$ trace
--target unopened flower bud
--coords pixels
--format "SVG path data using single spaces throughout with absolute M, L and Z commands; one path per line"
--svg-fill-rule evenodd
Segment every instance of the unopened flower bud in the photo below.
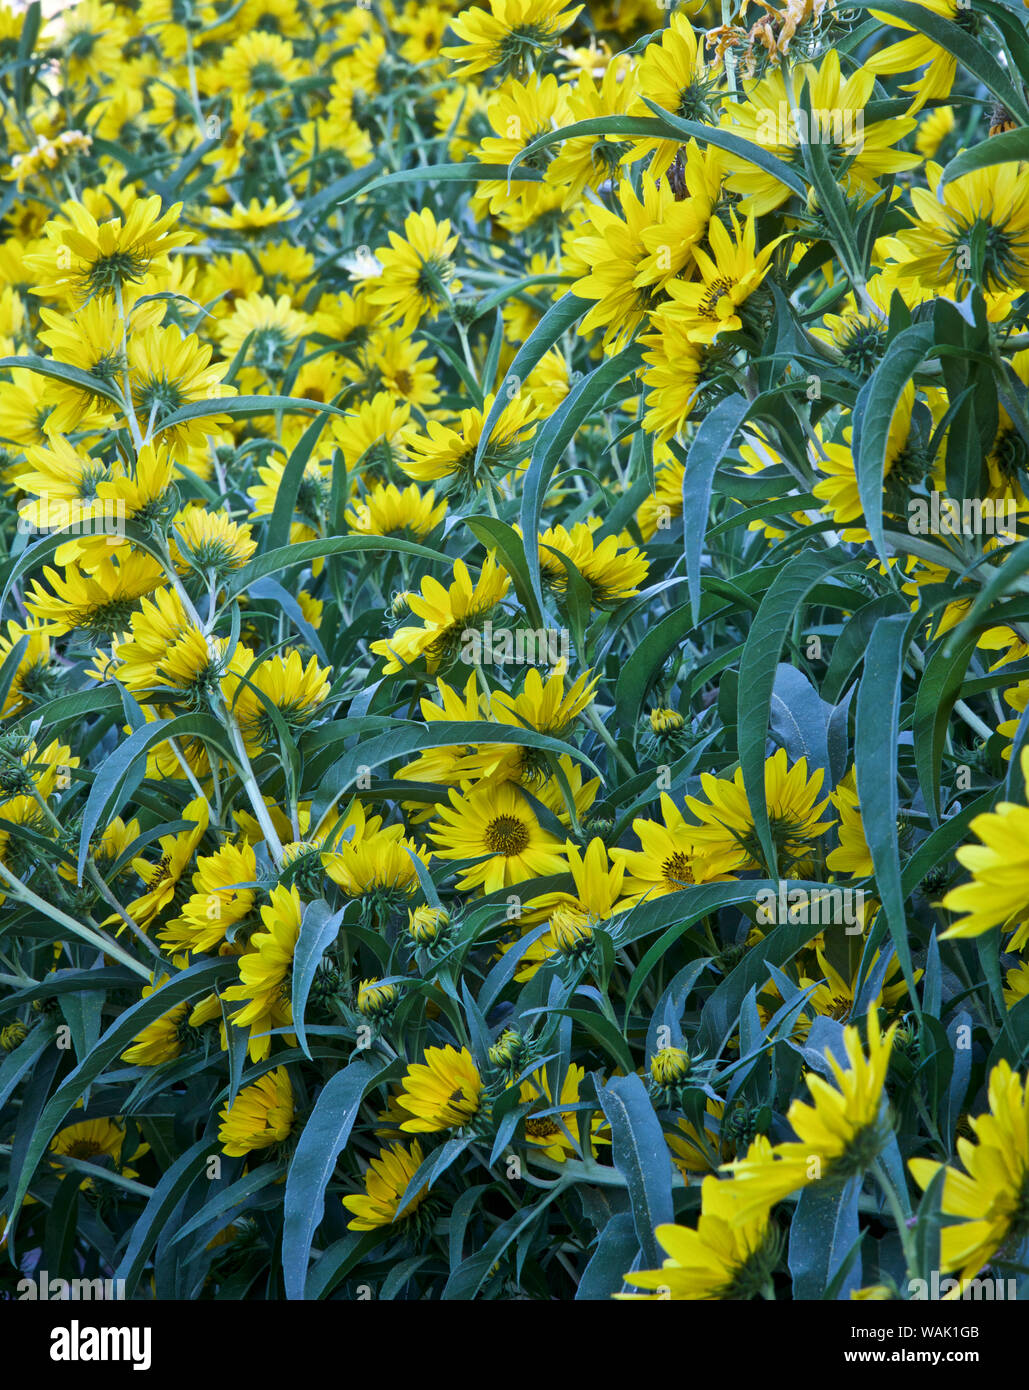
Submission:
M 592 945 L 594 934 L 593 929 L 583 915 L 573 908 L 558 908 L 551 919 L 550 926 L 551 935 L 557 951 L 568 957 L 573 957 L 582 953 Z
M 488 1050 L 489 1060 L 493 1065 L 515 1070 L 524 1056 L 526 1048 L 525 1041 L 521 1034 L 514 1029 L 505 1028 Z
M 422 946 L 430 945 L 440 938 L 450 924 L 450 916 L 444 909 L 425 905 L 409 911 L 408 934 L 415 943 Z
M 19 1021 L 14 1021 L 0 1030 L 0 1047 L 6 1052 L 11 1052 L 21 1044 L 28 1035 L 28 1030 L 25 1024 Z
M 397 1002 L 397 992 L 394 986 L 387 984 L 380 984 L 376 978 L 361 981 L 357 997 L 357 1010 L 366 1017 L 377 1017 L 390 1011 Z
M 655 1053 L 651 1058 L 650 1069 L 652 1079 L 657 1085 L 665 1087 L 675 1084 L 685 1076 L 689 1068 L 689 1057 L 684 1049 L 672 1046 L 668 1046 Z
M 683 728 L 684 722 L 683 716 L 679 712 L 668 709 L 653 709 L 650 714 L 651 729 L 655 735 L 677 732 Z

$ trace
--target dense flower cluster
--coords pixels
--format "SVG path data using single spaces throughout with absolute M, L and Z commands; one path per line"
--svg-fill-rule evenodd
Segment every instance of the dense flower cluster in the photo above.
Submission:
M 0 664 L 0 1224 L 5 1282 L 59 1246 L 73 1275 L 126 1278 L 135 1297 L 351 1298 L 357 1282 L 386 1298 L 908 1297 L 946 1215 L 938 1267 L 959 1280 L 1024 1268 L 1029 1225 L 1029 807 L 1029 616 L 1025 604 L 1029 461 L 1029 36 L 1023 6 L 918 0 L 927 22 L 815 0 L 768 4 L 406 0 L 82 0 L 55 18 L 0 7 L 5 190 L 0 205 L 0 540 L 4 579 Z M 813 1268 L 813 1236 L 828 1220 L 865 1238 Z

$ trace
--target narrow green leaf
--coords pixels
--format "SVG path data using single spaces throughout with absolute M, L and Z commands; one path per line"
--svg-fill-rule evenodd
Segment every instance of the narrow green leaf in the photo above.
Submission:
M 943 647 L 937 648 L 926 665 L 918 684 L 915 700 L 913 730 L 915 760 L 920 788 L 934 828 L 939 825 L 940 770 L 951 712 L 960 693 L 970 659 L 976 647 L 976 638 L 970 635 L 951 656 Z
M 143 1029 L 179 1004 L 209 992 L 218 981 L 236 973 L 238 968 L 235 958 L 221 958 L 213 961 L 203 961 L 175 975 L 159 989 L 122 1012 L 116 1021 L 100 1039 L 91 1053 L 68 1075 L 42 1109 L 15 1182 L 9 1220 L 11 1231 L 39 1161 L 62 1122 L 85 1091 L 133 1041 Z
M 876 370 L 861 389 L 853 415 L 853 440 L 852 447 L 859 492 L 866 524 L 877 553 L 885 565 L 887 557 L 883 527 L 883 490 L 889 429 L 903 390 L 932 344 L 933 331 L 930 325 L 918 324 L 901 332 L 890 344 Z
M 954 56 L 963 70 L 975 78 L 1024 125 L 1029 125 L 1029 106 L 994 57 L 966 27 L 957 25 L 921 5 L 901 0 L 854 0 L 853 9 L 870 9 L 903 21 L 907 30 L 930 40 Z
M 296 505 L 296 501 L 307 465 L 319 437 L 332 412 L 327 407 L 308 425 L 292 452 L 279 480 L 274 507 L 264 538 L 264 550 L 274 550 L 288 545 L 291 525 Z
M 666 111 L 644 96 L 645 102 L 666 129 L 667 138 L 678 139 L 681 144 L 686 139 L 695 139 L 701 144 L 710 144 L 747 160 L 771 175 L 802 198 L 806 197 L 807 190 L 803 181 L 792 167 L 763 148 L 721 127 L 684 119 Z
M 522 481 L 522 501 L 520 519 L 530 579 L 540 609 L 545 610 L 541 581 L 538 547 L 536 543 L 543 502 L 558 462 L 581 425 L 614 386 L 637 369 L 641 360 L 639 348 L 634 345 L 605 360 L 587 376 L 575 384 L 552 417 L 537 433 L 529 466 Z
M 861 1177 L 850 1178 L 841 1191 L 826 1191 L 816 1182 L 802 1191 L 791 1221 L 788 1261 L 793 1283 L 794 1300 L 816 1300 L 824 1298 L 829 1286 L 860 1237 L 858 1222 L 858 1204 L 861 1186 Z M 836 1297 L 849 1299 L 851 1291 L 861 1287 L 861 1264 L 855 1260 Z
M 24 369 L 52 379 L 76 386 L 89 394 L 104 398 L 121 408 L 122 404 L 120 393 L 108 383 L 76 367 L 48 358 L 30 354 L 0 358 L 0 368 Z
M 429 726 L 403 724 L 398 721 L 394 731 L 370 739 L 357 745 L 334 764 L 322 779 L 312 811 L 315 821 L 342 793 L 355 784 L 360 775 L 366 775 L 396 759 L 407 758 L 430 749 L 473 744 L 506 744 L 541 749 L 558 755 L 565 754 L 582 763 L 598 776 L 602 775 L 594 763 L 580 750 L 573 745 L 529 729 L 473 721 L 467 722 L 435 721 Z
M 375 552 L 391 552 L 404 553 L 437 563 L 444 559 L 439 553 L 419 544 L 397 538 L 353 535 L 314 540 L 286 546 L 257 555 L 242 569 L 234 573 L 226 583 L 226 590 L 230 597 L 244 592 L 257 580 L 297 565 L 307 565 L 316 559 L 350 553 Z
M 509 174 L 507 165 L 496 165 L 469 160 L 461 163 L 445 163 L 415 167 L 394 172 L 375 179 L 355 189 L 339 200 L 342 205 L 358 196 L 364 196 L 381 189 L 405 184 L 422 182 L 430 185 L 441 182 L 477 182 L 503 180 L 506 184 Z M 521 181 L 541 182 L 542 175 L 534 170 L 526 170 L 520 176 Z
M 370 1060 L 359 1058 L 331 1077 L 320 1093 L 303 1130 L 286 1179 L 282 1249 L 282 1266 L 286 1299 L 300 1300 L 304 1298 L 309 1257 L 315 1232 L 323 1216 L 325 1191 L 339 1155 L 346 1145 L 365 1093 L 386 1074 Z
M 570 291 L 549 307 L 512 360 L 484 422 L 476 449 L 475 466 L 479 465 L 497 422 L 505 409 L 520 391 L 523 383 L 543 357 L 586 312 L 586 303 Z
M 538 630 L 544 628 L 544 619 L 532 587 L 522 538 L 507 524 L 494 518 L 482 516 L 463 517 L 464 523 L 476 538 L 486 549 L 495 551 L 499 561 L 510 575 L 519 600 L 525 609 L 531 621 Z
M 687 454 L 673 441 L 672 450 L 684 466 L 683 491 L 683 528 L 687 578 L 694 625 L 700 622 L 701 584 L 700 573 L 704 542 L 707 528 L 714 475 L 731 447 L 734 437 L 750 411 L 751 402 L 741 395 L 732 395 L 721 400 L 701 422 Z
M 136 730 L 121 743 L 99 770 L 91 788 L 83 814 L 78 853 L 77 881 L 81 884 L 93 834 L 108 807 L 115 801 L 134 767 L 154 747 L 171 738 L 199 738 L 221 747 L 227 756 L 227 734 L 219 722 L 209 715 L 188 714 L 169 719 L 156 719 Z
M 141 1276 L 147 1260 L 157 1241 L 168 1218 L 203 1169 L 209 1154 L 216 1144 L 215 1138 L 207 1136 L 185 1150 L 162 1176 L 142 1211 L 133 1220 L 129 1242 L 114 1275 L 115 1280 L 124 1280 L 126 1297 L 131 1298 Z
M 919 1203 L 914 1233 L 914 1244 L 916 1267 L 911 1273 L 913 1277 L 929 1282 L 940 1269 L 940 1248 L 944 1217 L 941 1204 L 948 1171 L 946 1165 L 941 1165 L 923 1193 Z M 928 1287 L 925 1292 L 926 1299 L 930 1296 Z
M 920 1015 L 908 936 L 897 829 L 898 804 L 897 761 L 901 688 L 905 654 L 912 624 L 911 619 L 900 615 L 881 618 L 872 633 L 857 696 L 855 751 L 857 790 L 865 834 L 874 867 L 876 890 L 885 911 L 890 932 L 916 1012 Z
M 654 1235 L 656 1227 L 674 1221 L 672 1197 L 672 1166 L 668 1147 L 652 1104 L 641 1079 L 635 1074 L 611 1078 L 597 1094 L 612 1131 L 612 1154 L 615 1164 L 626 1180 L 637 1239 L 647 1268 L 660 1268 L 665 1256 Z
M 326 413 L 344 417 L 349 413 L 340 408 L 306 398 L 283 395 L 220 397 L 192 403 L 183 407 L 162 419 L 154 431 L 155 436 L 180 424 L 215 415 L 228 415 L 240 417 L 269 415 L 279 411 L 287 413 Z
M 334 913 L 322 898 L 305 905 L 293 959 L 291 999 L 293 1027 L 299 1046 L 309 1059 L 311 1055 L 307 1042 L 304 1018 L 308 997 L 319 965 L 325 952 L 336 939 L 347 908 L 346 906 Z
M 795 615 L 811 591 L 828 572 L 850 561 L 847 555 L 832 551 L 807 551 L 795 557 L 779 574 L 768 589 L 748 634 L 740 664 L 737 709 L 739 759 L 746 793 L 769 874 L 773 877 L 777 874 L 777 853 L 772 839 L 765 797 L 765 753 L 776 670 Z

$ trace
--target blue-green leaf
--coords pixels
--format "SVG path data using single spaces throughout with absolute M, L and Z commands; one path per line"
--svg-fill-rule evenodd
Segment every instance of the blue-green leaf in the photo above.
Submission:
M 331 1077 L 321 1092 L 303 1130 L 286 1178 L 282 1259 L 285 1292 L 288 1300 L 304 1299 L 308 1264 L 314 1235 L 323 1215 L 325 1191 L 340 1152 L 345 1148 L 365 1094 L 386 1073 L 371 1060 L 359 1058 Z
M 601 1104 L 612 1130 L 612 1156 L 627 1185 L 637 1240 L 648 1268 L 659 1268 L 663 1261 L 663 1253 L 654 1235 L 655 1227 L 672 1222 L 674 1218 L 672 1199 L 672 1166 L 667 1144 L 652 1104 L 641 1079 L 635 1073 L 621 1077 L 613 1077 L 598 1093 Z

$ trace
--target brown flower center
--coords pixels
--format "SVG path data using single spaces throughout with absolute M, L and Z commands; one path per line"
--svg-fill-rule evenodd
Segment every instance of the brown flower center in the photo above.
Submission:
M 689 859 L 685 853 L 677 852 L 664 861 L 662 868 L 662 874 L 664 882 L 671 892 L 680 890 L 688 884 L 695 884 L 695 879 Z
M 560 1126 L 551 1118 L 545 1117 L 543 1118 L 530 1118 L 525 1121 L 526 1134 L 532 1138 L 545 1139 L 560 1134 Z
M 87 1161 L 91 1158 L 103 1152 L 101 1145 L 94 1140 L 84 1139 L 77 1139 L 70 1144 L 67 1151 L 69 1157 L 83 1161 Z
M 484 837 L 486 846 L 490 852 L 508 857 L 513 857 L 523 853 L 529 844 L 530 838 L 528 830 L 522 821 L 515 816 L 501 815 L 492 819 L 487 826 Z

